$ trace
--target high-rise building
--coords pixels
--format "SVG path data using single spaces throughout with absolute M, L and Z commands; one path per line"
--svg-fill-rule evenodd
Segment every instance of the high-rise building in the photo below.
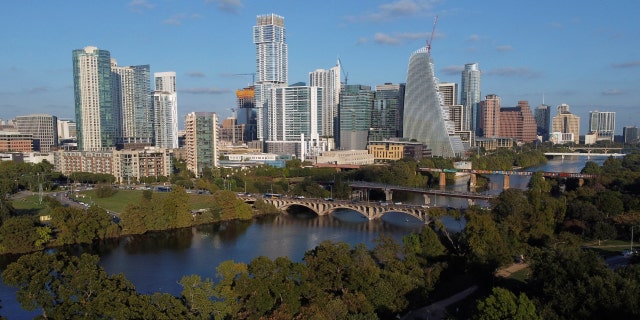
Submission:
M 17 129 L 20 134 L 31 134 L 33 139 L 33 150 L 35 151 L 48 152 L 58 145 L 57 118 L 58 117 L 46 114 L 31 114 L 33 115 L 21 116 L 17 116 L 15 119 Z
M 389 139 L 402 137 L 402 128 L 401 126 L 404 103 L 404 98 L 405 84 L 396 84 L 386 83 L 383 85 L 377 85 L 375 88 L 373 107 L 371 114 L 371 127 L 368 139 L 370 141 L 380 141 Z
M 500 137 L 501 111 L 501 101 L 500 97 L 494 94 L 490 94 L 485 97 L 485 100 L 481 102 L 480 123 L 480 130 L 483 137 L 492 138 Z
M 456 83 L 439 83 L 438 86 L 438 90 L 442 97 L 444 104 L 444 105 L 448 106 L 457 105 L 458 98 L 458 84 Z
M 151 145 L 153 137 L 153 114 L 151 92 L 150 65 L 126 66 L 118 66 L 116 59 L 111 59 L 112 100 L 113 108 L 120 111 L 120 116 L 116 118 L 118 125 L 118 143 L 125 145 Z
M 573 141 L 576 145 L 579 143 L 580 121 L 580 117 L 574 114 L 570 113 L 570 106 L 566 104 L 562 104 L 557 107 L 558 113 L 557 115 L 553 117 L 552 124 L 552 133 L 569 134 L 573 134 Z
M 342 150 L 365 150 L 367 145 L 368 138 L 371 125 L 371 116 L 374 98 L 374 93 L 369 86 L 355 84 L 353 85 L 347 85 L 343 86 L 340 96 L 339 111 L 339 148 Z
M 589 114 L 589 129 L 590 133 L 597 133 L 597 141 L 614 141 L 615 123 L 615 112 L 609 112 L 591 111 Z
M 520 143 L 527 143 L 535 141 L 537 139 L 536 128 L 536 124 L 528 102 L 523 100 L 518 102 L 518 106 L 511 108 L 500 108 L 499 123 L 500 137 L 505 138 L 511 138 Z
M 216 113 L 212 112 L 192 112 L 186 115 L 185 127 L 186 133 L 185 143 L 187 163 L 187 169 L 200 177 L 204 168 L 212 169 L 218 167 L 218 118 Z
M 321 112 L 322 112 L 321 136 L 330 137 L 334 136 L 334 130 L 333 125 L 338 112 L 338 107 L 341 84 L 340 79 L 340 62 L 338 61 L 336 65 L 328 70 L 318 69 L 309 73 L 309 85 L 311 86 L 322 87 L 323 92 Z
M 432 150 L 434 156 L 445 157 L 449 158 L 458 156 L 463 154 L 465 150 L 463 143 L 459 136 L 455 135 L 455 128 L 449 117 L 449 110 L 442 100 L 437 90 L 437 84 L 430 55 L 426 46 L 412 53 L 409 63 L 406 82 L 403 127 L 403 136 L 408 139 L 412 139 L 425 144 Z
M 237 108 L 236 107 L 237 123 L 243 126 L 243 136 L 242 141 L 249 142 L 253 141 L 257 139 L 257 111 L 255 105 L 255 91 L 253 85 L 242 89 L 236 90 Z
M 439 83 L 438 86 L 438 91 L 441 96 L 443 102 L 445 106 L 449 107 L 449 118 L 454 124 L 454 130 L 457 132 L 463 131 L 464 107 L 458 104 L 458 83 Z
M 325 150 L 319 139 L 321 130 L 323 89 L 318 86 L 290 86 L 271 89 L 268 106 L 268 123 L 266 141 L 267 152 L 281 154 L 294 154 L 300 159 L 305 159 L 316 155 Z
M 479 112 L 481 97 L 481 72 L 477 63 L 467 63 L 462 71 L 461 84 L 461 93 L 460 104 L 463 105 L 463 116 L 462 131 L 471 131 L 478 135 L 479 135 L 478 128 L 480 119 Z
M 113 104 L 112 97 L 111 64 L 109 51 L 90 46 L 72 51 L 74 86 L 75 108 L 77 130 L 78 146 L 79 150 L 96 151 L 115 147 L 118 136 L 118 121 L 121 112 Z
M 256 71 L 255 94 L 255 102 L 258 109 L 257 118 L 257 134 L 259 140 L 264 141 L 266 137 L 266 126 L 268 122 L 266 107 L 268 103 L 267 99 L 271 88 L 287 86 L 288 80 L 288 47 L 286 41 L 286 36 L 283 17 L 275 14 L 257 16 L 256 24 L 253 28 L 253 41 L 256 46 Z
M 636 144 L 640 142 L 640 129 L 636 126 L 626 126 L 624 127 L 623 128 L 623 139 L 624 143 L 629 144 Z
M 178 148 L 178 107 L 177 102 L 176 79 L 175 72 L 156 72 L 154 75 L 155 90 L 153 93 L 153 133 L 154 145 L 161 148 L 172 149 Z
M 542 137 L 543 141 L 547 141 L 549 138 L 550 129 L 551 113 L 551 107 L 542 103 L 540 106 L 536 107 L 535 111 L 534 116 L 536 122 L 537 130 L 537 134 Z

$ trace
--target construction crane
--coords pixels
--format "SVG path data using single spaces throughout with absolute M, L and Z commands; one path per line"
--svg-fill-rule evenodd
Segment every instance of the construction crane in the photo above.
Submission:
M 427 43 L 427 51 L 430 55 L 431 46 L 434 36 L 438 20 L 438 16 L 436 15 L 434 19 L 434 22 L 430 38 Z
M 252 81 L 250 85 L 254 85 L 255 83 L 255 77 L 256 73 L 242 73 L 238 74 L 233 74 L 236 76 L 242 76 L 251 75 L 252 77 Z
M 344 74 L 344 85 L 346 86 L 348 83 L 348 73 L 346 72 L 345 71 L 342 65 L 341 59 L 339 57 L 338 59 L 338 63 L 340 67 L 340 71 Z

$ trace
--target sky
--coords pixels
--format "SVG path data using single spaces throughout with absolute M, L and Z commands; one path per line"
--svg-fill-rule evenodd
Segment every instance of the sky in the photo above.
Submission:
M 377 0 L 345 1 L 331 0 L 313 1 L 279 0 L 118 0 L 102 1 L 68 0 L 62 1 L 4 0 L 0 16 L 0 118 L 6 120 L 22 114 L 45 113 L 55 115 L 62 119 L 75 119 L 71 51 L 92 45 L 110 52 L 120 66 L 150 64 L 152 72 L 175 71 L 177 76 L 178 104 L 181 128 L 187 113 L 195 111 L 214 111 L 222 118 L 230 116 L 235 105 L 235 90 L 249 85 L 256 68 L 252 29 L 258 15 L 275 13 L 284 17 L 289 55 L 289 83 L 308 82 L 308 72 L 334 67 L 339 58 L 349 84 L 375 85 L 405 82 L 410 54 L 432 39 L 431 50 L 436 76 L 442 82 L 460 82 L 463 64 L 477 62 L 482 72 L 481 85 L 482 97 L 491 94 L 500 95 L 503 107 L 514 107 L 519 100 L 528 100 L 532 109 L 543 103 L 552 106 L 552 116 L 556 114 L 556 106 L 563 103 L 570 104 L 571 112 L 581 116 L 581 134 L 586 133 L 589 111 L 616 111 L 616 134 L 622 134 L 622 126 L 640 126 L 640 24 L 637 15 L 640 11 L 640 0 L 597 1 L 569 0 L 508 1 L 488 0 Z M 437 15 L 438 21 L 433 33 L 434 21 Z

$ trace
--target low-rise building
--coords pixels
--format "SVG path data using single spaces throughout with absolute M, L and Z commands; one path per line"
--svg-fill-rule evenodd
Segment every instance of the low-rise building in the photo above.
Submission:
M 374 163 L 374 156 L 366 150 L 345 150 L 341 151 L 329 151 L 323 152 L 320 156 L 316 157 L 316 163 L 318 164 L 327 163 L 325 164 L 348 165 L 368 165 Z
M 0 152 L 29 152 L 33 151 L 33 136 L 30 134 L 26 134 L 15 132 L 0 131 Z

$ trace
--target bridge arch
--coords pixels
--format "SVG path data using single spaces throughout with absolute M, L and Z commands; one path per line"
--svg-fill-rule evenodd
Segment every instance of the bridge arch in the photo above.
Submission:
M 265 202 L 273 205 L 280 210 L 286 211 L 293 206 L 301 206 L 310 210 L 319 216 L 332 214 L 339 209 L 346 209 L 355 211 L 370 220 L 383 218 L 381 217 L 392 212 L 397 212 L 412 216 L 426 223 L 430 222 L 428 212 L 422 207 L 402 205 L 381 205 L 376 203 L 358 202 L 356 203 L 344 201 L 324 201 L 320 199 L 265 199 Z

